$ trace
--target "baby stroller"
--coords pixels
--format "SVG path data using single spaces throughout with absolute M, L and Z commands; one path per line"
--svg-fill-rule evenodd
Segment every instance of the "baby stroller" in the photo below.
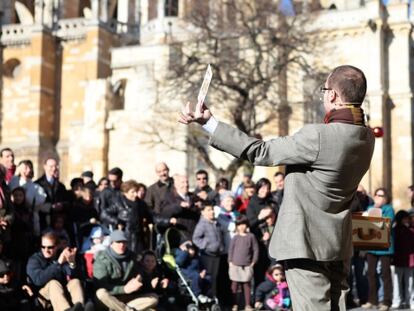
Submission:
M 196 296 L 192 290 L 188 281 L 178 265 L 176 263 L 175 259 L 174 252 L 179 246 L 181 241 L 185 238 L 184 234 L 180 231 L 173 227 L 169 227 L 164 234 L 164 238 L 158 243 L 157 248 L 158 258 L 162 258 L 162 260 L 167 267 L 169 269 L 175 272 L 178 277 L 178 284 L 181 294 L 188 297 L 190 302 L 187 306 L 187 311 L 197 311 L 201 310 L 212 311 L 220 311 L 221 309 L 219 304 L 217 298 L 205 300 L 200 299 Z

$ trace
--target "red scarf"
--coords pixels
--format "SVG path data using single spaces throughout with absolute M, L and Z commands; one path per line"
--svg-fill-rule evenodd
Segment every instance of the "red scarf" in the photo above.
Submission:
M 352 106 L 350 105 L 345 108 L 336 110 L 336 109 L 331 110 L 326 114 L 324 119 L 324 123 L 328 124 L 329 123 L 341 123 L 357 125 L 361 126 L 365 126 L 365 122 L 364 113 L 363 109 L 358 106 Z

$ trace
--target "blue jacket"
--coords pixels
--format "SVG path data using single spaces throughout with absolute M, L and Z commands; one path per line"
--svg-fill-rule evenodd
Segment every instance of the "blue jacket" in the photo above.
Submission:
M 187 274 L 194 273 L 199 273 L 202 269 L 201 263 L 198 255 L 197 254 L 193 257 L 191 257 L 187 251 L 184 251 L 178 248 L 176 251 L 175 256 L 176 264 L 181 268 L 183 272 Z
M 393 255 L 394 253 L 394 238 L 393 229 L 391 232 L 391 237 L 390 235 L 391 242 L 390 247 L 386 250 L 370 251 L 367 253 L 370 253 L 376 255 Z M 395 215 L 394 210 L 391 204 L 386 204 L 381 207 L 382 211 L 382 217 L 390 218 L 391 220 L 391 226 L 393 222 Z M 368 207 L 368 210 L 373 207 L 375 207 L 372 205 Z
M 67 282 L 67 277 L 71 278 L 75 277 L 77 273 L 77 269 L 71 269 L 68 263 L 61 265 L 54 259 L 46 259 L 41 252 L 37 252 L 29 258 L 27 266 L 26 271 L 31 283 L 38 288 L 40 288 L 47 284 L 51 280 L 57 280 L 64 286 Z

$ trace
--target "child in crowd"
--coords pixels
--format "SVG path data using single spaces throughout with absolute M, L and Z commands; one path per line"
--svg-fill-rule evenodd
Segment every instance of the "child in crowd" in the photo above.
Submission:
M 65 218 L 64 214 L 58 213 L 52 216 L 51 222 L 51 226 L 44 231 L 43 233 L 49 232 L 53 232 L 58 238 L 59 243 L 58 245 L 58 249 L 64 250 L 63 249 L 70 245 L 70 238 L 68 233 L 65 228 Z
M 395 217 L 394 237 L 395 245 L 393 262 L 395 266 L 395 271 L 397 283 L 393 286 L 398 286 L 398 293 L 399 295 L 397 303 L 399 308 L 403 309 L 410 308 L 410 302 L 412 310 L 414 308 L 414 304 L 411 303 L 413 296 L 412 283 L 414 268 L 414 230 L 410 225 L 411 220 L 408 212 L 404 210 L 400 210 Z
M 9 311 L 31 311 L 31 306 L 29 302 L 29 296 L 34 294 L 33 293 L 28 286 L 21 286 L 18 281 L 14 276 L 12 271 L 10 262 L 0 259 L 0 310 Z
M 105 242 L 105 236 L 102 227 L 98 226 L 94 226 L 92 229 L 88 241 L 84 242 L 82 248 L 84 251 L 84 256 L 86 267 L 87 273 L 89 278 L 93 278 L 93 264 L 94 260 L 99 252 L 106 249 L 109 244 L 109 238 L 107 238 Z
M 251 306 L 251 297 L 250 299 L 251 289 L 250 284 L 253 277 L 253 265 L 257 262 L 259 254 L 258 244 L 254 235 L 248 231 L 248 218 L 244 215 L 240 215 L 236 221 L 236 234 L 232 239 L 230 243 L 228 256 L 229 266 L 229 275 L 232 282 L 231 287 L 233 295 L 233 306 L 232 311 L 238 311 L 237 297 L 238 287 L 242 286 L 244 294 L 245 306 L 245 310 L 249 311 L 254 309 Z
M 193 245 L 191 241 L 186 241 L 180 245 L 180 247 L 176 250 L 175 257 L 176 263 L 181 269 L 181 271 L 186 278 L 190 280 L 190 285 L 191 289 L 200 302 L 204 303 L 209 301 L 208 297 L 204 295 L 207 288 L 208 283 L 207 272 L 202 266 L 198 254 L 197 248 Z
M 212 294 L 215 298 L 217 295 L 217 284 L 216 280 L 217 278 L 220 260 L 220 256 L 223 251 L 223 244 L 222 231 L 219 225 L 215 220 L 214 215 L 214 208 L 210 205 L 203 205 L 201 208 L 201 217 L 195 228 L 193 235 L 193 243 L 200 249 L 201 255 L 201 262 L 211 277 Z
M 291 306 L 291 302 L 290 295 L 287 283 L 285 279 L 284 271 L 282 265 L 276 264 L 269 268 L 266 276 L 266 280 L 259 285 L 256 290 L 255 301 L 255 308 L 260 309 L 264 307 L 268 310 L 281 311 L 290 310 Z

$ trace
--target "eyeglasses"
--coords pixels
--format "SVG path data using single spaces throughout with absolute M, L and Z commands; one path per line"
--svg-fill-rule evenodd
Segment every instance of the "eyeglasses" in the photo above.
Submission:
M 54 244 L 53 246 L 46 246 L 42 245 L 41 247 L 42 249 L 46 249 L 51 250 L 55 248 Z
M 331 90 L 332 90 L 332 88 L 328 88 L 321 86 L 320 88 L 320 92 L 323 93 L 326 91 Z

